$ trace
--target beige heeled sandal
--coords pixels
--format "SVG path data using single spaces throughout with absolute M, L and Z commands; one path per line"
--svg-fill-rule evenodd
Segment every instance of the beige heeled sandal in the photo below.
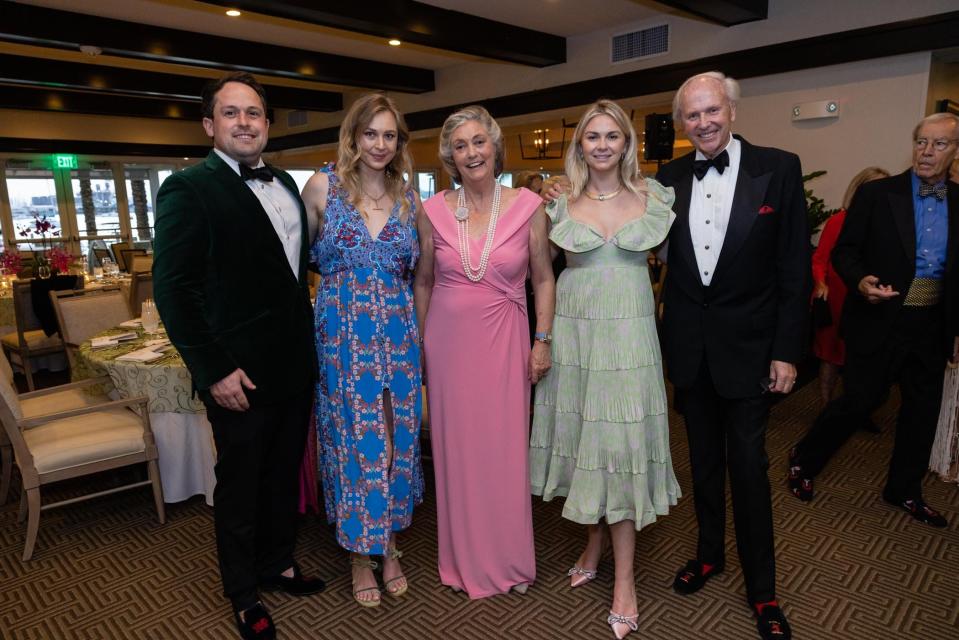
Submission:
M 384 580 L 384 586 L 386 593 L 393 597 L 402 597 L 408 590 L 408 581 L 405 575 L 401 573 L 401 574 L 389 580 Z M 389 548 L 386 557 L 392 560 L 398 560 L 403 556 L 403 552 L 398 550 L 394 546 Z M 394 590 L 390 588 L 392 584 L 401 580 L 405 580 L 402 584 Z
M 598 574 L 598 569 L 589 570 L 575 565 L 570 569 L 568 570 L 567 575 L 571 578 L 570 583 L 570 587 L 573 588 L 579 587 L 584 585 L 591 581 L 595 580 Z
M 353 590 L 353 599 L 361 606 L 370 608 L 379 606 L 381 602 L 380 589 L 378 586 Z M 378 563 L 365 556 L 357 554 L 351 554 L 350 559 L 350 563 L 352 567 L 368 568 L 372 571 L 378 568 Z M 358 597 L 361 594 L 374 591 L 378 594 L 375 598 L 365 599 Z
M 638 614 L 628 616 L 616 613 L 611 610 L 607 618 L 607 622 L 610 626 L 617 640 L 622 640 L 630 633 L 638 630 Z M 624 625 L 628 628 L 622 633 L 617 629 L 617 625 Z

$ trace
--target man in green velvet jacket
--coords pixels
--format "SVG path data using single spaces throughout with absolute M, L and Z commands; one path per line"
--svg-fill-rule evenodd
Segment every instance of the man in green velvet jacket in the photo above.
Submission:
M 258 598 L 258 588 L 279 589 L 298 596 L 322 591 L 323 581 L 303 576 L 293 560 L 299 472 L 305 443 L 317 366 L 306 272 L 309 239 L 306 212 L 293 180 L 283 171 L 264 165 L 260 156 L 267 143 L 269 125 L 263 89 L 251 75 L 238 72 L 211 83 L 203 93 L 203 126 L 215 146 L 203 162 L 167 178 L 158 195 L 153 273 L 155 299 L 170 339 L 179 351 L 206 406 L 217 449 L 214 516 L 218 556 L 225 595 L 232 601 L 236 622 L 242 638 L 268 639 L 276 636 L 272 620 Z

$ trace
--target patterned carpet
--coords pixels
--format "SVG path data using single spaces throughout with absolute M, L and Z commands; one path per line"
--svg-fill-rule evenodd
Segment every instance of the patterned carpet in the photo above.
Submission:
M 783 484 L 786 450 L 814 418 L 816 388 L 812 383 L 775 407 L 768 437 L 778 546 L 779 593 L 798 640 L 819 640 L 851 638 L 918 640 L 959 638 L 959 487 L 927 478 L 926 498 L 951 520 L 947 530 L 914 524 L 905 514 L 885 505 L 878 497 L 892 443 L 893 398 L 877 416 L 883 434 L 858 433 L 818 481 L 819 497 L 809 506 L 788 495 Z M 168 507 L 168 524 L 158 526 L 148 492 L 139 490 L 43 513 L 35 559 L 22 564 L 23 528 L 16 523 L 16 499 L 0 508 L 0 639 L 225 639 L 235 637 L 227 603 L 220 595 L 210 510 L 200 498 Z M 337 549 L 327 526 L 312 515 L 302 522 L 299 551 L 302 566 L 328 580 L 328 592 L 302 601 L 270 593 L 265 596 L 283 639 L 346 638 L 460 638 L 467 640 L 586 638 L 607 640 L 612 636 L 604 621 L 612 590 L 612 560 L 608 554 L 601 563 L 599 579 L 585 588 L 570 590 L 564 573 L 579 554 L 583 531 L 560 517 L 561 502 L 533 501 L 539 581 L 525 596 L 511 594 L 473 602 L 440 586 L 435 570 L 434 502 L 428 497 L 401 543 L 411 590 L 403 599 L 385 598 L 382 607 L 365 611 L 351 602 L 346 556 Z M 671 415 L 674 462 L 685 496 L 671 514 L 638 534 L 636 563 L 641 631 L 632 638 L 736 640 L 755 638 L 729 524 L 727 571 L 696 595 L 681 598 L 669 589 L 674 572 L 694 551 L 695 528 L 685 436 L 680 415 Z M 53 489 L 62 496 L 75 492 L 76 484 Z M 117 479 L 105 476 L 96 481 L 106 486 Z

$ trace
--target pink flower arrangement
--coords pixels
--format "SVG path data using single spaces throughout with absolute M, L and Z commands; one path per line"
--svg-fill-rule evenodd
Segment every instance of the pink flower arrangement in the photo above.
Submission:
M 47 252 L 47 258 L 52 269 L 58 272 L 63 273 L 68 272 L 70 266 L 74 260 L 73 256 L 59 247 L 54 247 Z
M 0 255 L 0 267 L 4 268 L 8 273 L 15 274 L 19 273 L 22 267 L 22 258 L 18 253 L 8 252 L 2 252 Z
M 45 245 L 48 233 L 53 237 L 58 237 L 61 231 L 55 227 L 52 221 L 48 220 L 46 215 L 41 215 L 36 212 L 33 213 L 34 221 L 33 225 L 25 225 L 19 229 L 19 234 L 23 237 L 29 237 L 32 235 L 39 235 L 41 238 L 41 243 Z

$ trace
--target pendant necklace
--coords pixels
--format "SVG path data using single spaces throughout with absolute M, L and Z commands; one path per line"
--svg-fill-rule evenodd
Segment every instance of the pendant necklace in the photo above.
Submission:
M 587 190 L 582 191 L 587 198 L 598 201 L 604 201 L 609 200 L 615 197 L 621 193 L 624 187 L 621 183 L 620 185 L 615 191 L 608 193 L 592 193 Z
M 366 197 L 374 205 L 370 208 L 375 211 L 383 211 L 383 208 L 379 206 L 379 201 L 387 194 L 385 189 L 377 198 L 373 198 L 361 185 L 360 190 Z
M 479 282 L 484 276 L 487 269 L 497 222 L 500 213 L 501 195 L 502 186 L 499 182 L 495 184 L 491 211 L 489 219 L 486 238 L 478 267 L 474 268 L 471 262 L 469 236 L 469 210 L 466 205 L 465 188 L 460 188 L 457 200 L 457 206 L 454 216 L 457 221 L 457 232 L 460 256 L 465 275 L 471 282 Z

